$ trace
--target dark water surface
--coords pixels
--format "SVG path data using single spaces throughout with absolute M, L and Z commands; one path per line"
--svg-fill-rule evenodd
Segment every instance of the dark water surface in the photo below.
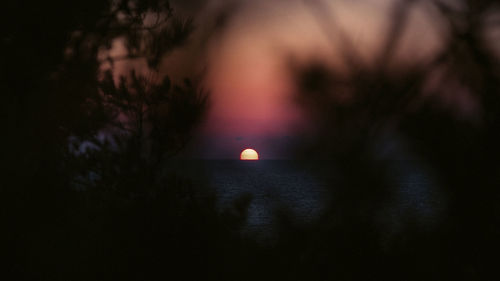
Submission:
M 246 194 L 250 194 L 252 199 L 249 207 L 247 225 L 250 230 L 270 229 L 275 218 L 275 213 L 279 210 L 288 212 L 294 218 L 301 223 L 308 223 L 319 217 L 329 199 L 328 190 L 326 183 L 313 175 L 309 167 L 296 165 L 290 161 L 261 161 L 212 161 L 209 169 L 210 181 L 217 191 L 219 204 L 222 208 L 230 206 L 233 200 Z
M 201 160 L 184 163 L 190 167 L 186 170 L 196 171 L 199 178 L 207 183 L 216 191 L 218 204 L 221 211 L 232 208 L 235 201 L 244 196 L 251 199 L 248 208 L 246 227 L 246 232 L 260 235 L 273 233 L 273 222 L 279 212 L 286 211 L 297 223 L 306 225 L 313 222 L 321 216 L 329 204 L 335 204 L 335 190 L 337 185 L 341 185 L 342 176 L 331 162 L 311 162 L 305 163 L 288 160 L 267 160 L 251 161 L 229 160 Z M 393 192 L 392 201 L 374 214 L 389 233 L 403 224 L 406 217 L 410 216 L 417 219 L 422 225 L 431 225 L 438 222 L 438 215 L 445 205 L 430 173 L 416 163 L 403 161 L 388 164 L 388 168 L 391 172 L 391 177 L 397 187 Z

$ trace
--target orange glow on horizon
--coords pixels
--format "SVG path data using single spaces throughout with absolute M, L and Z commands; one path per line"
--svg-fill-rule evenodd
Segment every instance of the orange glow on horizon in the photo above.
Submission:
M 247 148 L 242 151 L 240 155 L 240 160 L 259 160 L 259 156 L 257 152 L 253 149 Z

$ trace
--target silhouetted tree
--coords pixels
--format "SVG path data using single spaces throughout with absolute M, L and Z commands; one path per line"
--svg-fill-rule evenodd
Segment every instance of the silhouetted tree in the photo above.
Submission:
M 2 90 L 4 101 L 1 111 L 6 130 L 4 144 L 8 166 L 0 188 L 3 227 L 8 230 L 0 234 L 6 270 L 1 273 L 9 280 L 76 280 L 153 279 L 161 275 L 179 279 L 190 279 L 199 272 L 183 273 L 190 267 L 203 267 L 208 271 L 213 263 L 204 263 L 206 257 L 213 254 L 229 233 L 215 211 L 213 196 L 187 179 L 169 172 L 165 161 L 184 147 L 197 123 L 201 121 L 208 97 L 187 79 L 182 86 L 173 86 L 167 77 L 158 77 L 157 70 L 163 56 L 185 43 L 193 27 L 192 22 L 175 17 L 168 1 L 124 1 L 88 1 L 72 3 L 64 1 L 22 2 L 9 1 L 5 4 L 7 15 L 2 36 Z M 114 84 L 112 72 L 114 61 L 140 58 L 145 59 L 155 80 L 133 73 Z M 109 50 L 117 37 L 125 40 L 128 53 L 122 57 L 110 57 Z M 94 149 L 80 149 L 78 143 L 92 144 Z M 107 62 L 111 68 L 110 72 L 102 73 L 101 66 Z M 99 135 L 107 135 L 104 141 Z
M 410 65 L 398 64 L 393 58 L 407 21 L 407 15 L 416 1 L 396 1 L 391 12 L 391 23 L 382 37 L 382 52 L 376 56 L 374 65 L 364 64 L 347 35 L 333 24 L 320 1 L 308 3 L 327 35 L 337 34 L 332 43 L 340 45 L 347 70 L 338 70 L 322 62 L 312 62 L 302 65 L 293 65 L 292 72 L 295 76 L 298 90 L 297 100 L 307 112 L 316 129 L 314 138 L 303 144 L 301 157 L 333 160 L 331 169 L 338 172 L 342 180 L 331 183 L 332 203 L 320 222 L 309 229 L 298 229 L 289 223 L 283 223 L 284 233 L 302 233 L 298 240 L 282 240 L 284 249 L 299 249 L 292 257 L 307 255 L 304 268 L 319 279 L 363 280 L 374 279 L 414 280 L 467 278 L 487 281 L 494 272 L 491 254 L 499 249 L 498 216 L 498 160 L 499 92 L 499 62 L 492 43 L 484 34 L 492 24 L 486 20 L 488 13 L 499 7 L 494 1 L 462 1 L 458 7 L 442 1 L 431 1 L 447 26 L 442 26 L 444 46 L 431 60 Z M 394 181 L 398 161 L 417 162 L 420 167 L 415 173 L 430 169 L 435 177 L 434 192 L 444 194 L 439 226 L 430 227 L 418 222 L 417 218 L 409 214 L 403 216 L 404 226 L 396 236 L 388 234 L 396 228 L 387 226 L 382 222 L 388 220 L 386 211 L 397 198 L 398 183 Z M 452 100 L 465 93 L 469 99 L 467 106 L 478 105 L 472 118 L 443 104 L 446 95 L 453 95 Z M 378 152 L 388 143 L 403 145 L 410 155 L 396 151 L 387 157 Z

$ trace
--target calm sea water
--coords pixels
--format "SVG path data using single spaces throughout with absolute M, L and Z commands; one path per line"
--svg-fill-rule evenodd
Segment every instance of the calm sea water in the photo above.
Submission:
M 212 184 L 217 191 L 220 208 L 227 208 L 231 206 L 233 200 L 246 194 L 250 194 L 252 199 L 249 207 L 247 225 L 250 230 L 268 229 L 272 227 L 273 221 L 276 217 L 275 213 L 279 210 L 287 212 L 300 223 L 307 223 L 319 217 L 329 199 L 327 185 L 312 174 L 308 167 L 297 166 L 290 161 L 259 161 L 212 161 L 209 170 L 209 176 Z
M 335 168 L 333 164 L 328 162 L 298 163 L 294 161 L 282 160 L 255 161 L 223 160 L 206 160 L 188 164 L 191 167 L 196 166 L 203 169 L 203 178 L 217 193 L 218 206 L 221 211 L 232 208 L 234 202 L 243 196 L 251 197 L 248 209 L 246 231 L 253 233 L 272 233 L 274 220 L 278 211 L 286 211 L 298 224 L 308 224 L 321 217 L 327 206 L 335 202 L 334 197 L 336 184 L 341 184 L 342 176 Z M 390 231 L 405 223 L 405 218 L 409 215 L 418 220 L 424 225 L 431 225 L 438 220 L 438 215 L 445 205 L 434 182 L 432 175 L 421 166 L 413 162 L 396 162 L 388 165 L 397 188 L 393 192 L 393 201 L 379 211 L 380 222 Z

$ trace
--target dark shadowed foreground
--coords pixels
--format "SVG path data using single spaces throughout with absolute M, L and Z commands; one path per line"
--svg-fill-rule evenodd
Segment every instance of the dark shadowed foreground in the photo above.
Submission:
M 441 21 L 444 47 L 427 61 L 408 64 L 394 62 L 393 54 L 403 33 L 408 13 L 417 1 L 395 1 L 387 31 L 380 35 L 383 48 L 372 64 L 363 63 L 346 35 L 337 28 L 318 0 L 305 4 L 326 34 L 336 33 L 332 45 L 339 41 L 347 69 L 339 70 L 323 61 L 290 62 L 290 72 L 296 90 L 295 101 L 304 111 L 313 126 L 298 143 L 289 161 L 261 161 L 255 162 L 186 160 L 179 156 L 191 142 L 209 107 L 209 94 L 198 80 L 172 81 L 158 71 L 162 57 L 187 44 L 194 27 L 192 19 L 178 16 L 167 1 L 112 0 L 110 1 L 7 1 L 1 39 L 1 110 L 4 171 L 0 188 L 2 280 L 409 280 L 495 280 L 500 242 L 500 164 L 500 64 L 492 43 L 484 32 L 498 26 L 498 20 L 490 16 L 500 8 L 492 1 L 427 1 Z M 132 71 L 118 78 L 112 66 L 119 60 L 143 60 L 146 72 Z M 123 39 L 128 53 L 123 57 L 112 57 L 110 51 L 113 40 Z M 222 31 L 233 10 L 229 9 L 216 19 L 214 34 Z M 458 96 L 466 101 L 461 107 L 453 103 Z

